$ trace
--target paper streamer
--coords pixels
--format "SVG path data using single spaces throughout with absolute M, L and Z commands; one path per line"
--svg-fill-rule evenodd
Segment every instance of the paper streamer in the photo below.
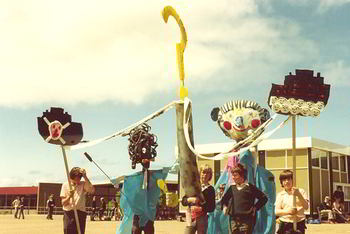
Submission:
M 119 131 L 118 131 L 111 135 L 98 139 L 90 141 L 84 142 L 82 142 L 76 145 L 68 147 L 67 148 L 71 150 L 75 150 L 84 148 L 96 145 L 100 143 L 111 139 L 118 136 L 124 136 L 130 133 L 131 130 L 140 125 L 148 121 L 157 117 L 166 112 L 175 106 L 176 103 L 182 103 L 182 101 L 174 101 L 155 112 L 149 115 L 143 119 Z
M 216 160 L 221 160 L 230 157 L 238 155 L 244 152 L 257 145 L 262 141 L 268 138 L 273 134 L 279 129 L 281 128 L 289 121 L 290 117 L 289 117 L 281 123 L 274 129 L 262 135 L 261 135 L 254 140 L 252 140 L 254 139 L 263 128 L 267 128 L 277 116 L 277 114 L 274 115 L 257 129 L 247 138 L 241 142 L 236 143 L 232 148 L 235 149 L 240 145 L 241 147 L 251 140 L 253 141 L 250 145 L 239 149 L 238 151 L 232 152 L 224 152 L 217 155 L 213 157 L 204 156 L 199 153 L 192 147 L 189 136 L 188 127 L 189 120 L 189 116 L 188 115 L 186 119 L 186 114 L 188 110 L 188 108 L 191 108 L 191 101 L 187 98 L 185 98 L 184 107 L 185 108 L 184 113 L 184 121 L 183 125 L 185 138 L 188 146 L 193 153 L 198 157 L 203 159 Z

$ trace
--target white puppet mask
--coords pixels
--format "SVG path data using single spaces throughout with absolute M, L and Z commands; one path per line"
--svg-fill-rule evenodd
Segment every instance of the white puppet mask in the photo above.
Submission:
M 239 141 L 244 139 L 250 135 L 255 130 L 270 117 L 269 112 L 265 109 L 261 108 L 257 103 L 250 101 L 242 100 L 237 101 L 230 101 L 225 104 L 220 108 L 217 107 L 212 110 L 211 114 L 212 120 L 217 122 L 224 134 L 234 140 Z

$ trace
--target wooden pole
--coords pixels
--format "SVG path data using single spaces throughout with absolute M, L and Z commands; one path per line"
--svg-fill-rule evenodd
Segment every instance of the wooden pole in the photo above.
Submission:
M 72 191 L 72 185 L 69 176 L 69 172 L 67 160 L 66 153 L 64 146 L 61 146 L 62 151 L 63 155 L 67 177 L 69 188 L 70 191 Z M 71 197 L 75 218 L 78 234 L 81 234 L 80 225 L 77 211 L 75 203 L 74 196 Z
M 176 118 L 177 136 L 178 156 L 180 168 L 180 177 L 181 185 L 184 190 L 186 197 L 198 197 L 201 201 L 205 201 L 201 191 L 200 179 L 199 172 L 197 164 L 196 157 L 187 145 L 186 140 L 184 133 L 184 129 L 183 125 L 184 119 L 184 103 L 176 103 Z M 194 145 L 193 136 L 192 115 L 191 108 L 189 108 L 189 113 L 186 113 L 189 118 L 189 135 L 192 147 Z
M 293 187 L 296 187 L 296 117 L 294 114 L 292 117 L 292 149 L 293 167 Z M 293 228 L 295 232 L 297 229 L 297 214 L 294 215 L 293 224 Z M 296 208 L 296 196 L 297 195 L 293 194 L 293 208 Z

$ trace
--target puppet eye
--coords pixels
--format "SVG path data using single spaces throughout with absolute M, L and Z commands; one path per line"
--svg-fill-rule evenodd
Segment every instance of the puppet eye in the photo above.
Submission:
M 251 126 L 254 128 L 258 128 L 256 127 L 260 126 L 260 120 L 257 119 L 253 119 L 251 123 Z
M 227 130 L 231 130 L 232 126 L 230 122 L 226 121 L 223 123 L 224 128 Z

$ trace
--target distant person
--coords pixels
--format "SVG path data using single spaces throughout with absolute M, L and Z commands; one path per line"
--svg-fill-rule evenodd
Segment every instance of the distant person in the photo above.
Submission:
M 53 213 L 55 205 L 55 202 L 53 198 L 54 196 L 52 193 L 49 197 L 48 201 L 47 199 L 47 204 L 48 214 L 46 218 L 50 220 L 53 220 Z
M 22 215 L 23 220 L 24 218 L 24 197 L 21 197 L 19 206 L 19 210 L 20 210 L 18 219 L 20 219 Z
M 344 210 L 344 205 L 341 201 L 341 197 L 336 197 L 334 202 L 333 203 L 333 209 L 335 216 L 335 221 L 338 223 L 347 223 L 350 221 L 345 217 Z
M 334 199 L 339 198 L 340 198 L 340 201 L 343 205 L 344 203 L 344 192 L 342 190 L 342 186 L 339 186 L 338 184 L 336 191 L 334 191 L 333 196 Z
M 332 204 L 331 200 L 329 196 L 325 196 L 324 200 L 325 201 L 321 203 L 319 207 L 320 211 L 320 215 L 325 214 L 328 216 L 328 222 L 331 223 L 335 223 L 334 216 L 332 208 Z
M 109 215 L 110 219 L 112 219 L 114 215 L 115 216 L 116 215 L 116 211 L 117 211 L 118 204 L 115 198 L 113 199 L 109 202 L 109 208 L 110 210 Z
M 225 214 L 226 209 L 230 210 L 229 214 L 230 216 L 230 223 L 232 234 L 251 234 L 254 228 L 256 217 L 256 212 L 264 206 L 268 200 L 267 196 L 254 185 L 246 181 L 246 170 L 242 164 L 238 163 L 231 171 L 233 182 L 234 180 L 235 184 L 230 186 L 229 188 L 223 196 L 221 202 Z
M 89 180 L 84 169 L 77 167 L 73 167 L 69 174 L 69 179 L 72 184 L 73 191 L 70 191 L 68 182 L 65 182 L 62 186 L 60 195 L 64 213 L 63 220 L 64 234 L 78 234 L 75 218 L 74 212 L 74 208 L 72 200 L 72 197 L 74 197 L 75 206 L 77 210 L 79 221 L 81 234 L 85 234 L 86 216 L 86 205 L 85 207 L 86 195 L 88 193 L 94 193 L 95 189 Z M 83 176 L 84 181 L 80 181 Z
M 90 218 L 91 221 L 95 221 L 96 211 L 96 206 L 97 208 L 96 203 L 96 196 L 93 196 L 92 203 L 92 212 Z
M 305 222 L 305 216 L 304 211 L 309 208 L 309 204 L 306 193 L 303 189 L 299 188 L 293 187 L 293 172 L 290 170 L 283 170 L 279 178 L 283 191 L 277 194 L 276 200 L 275 209 L 276 216 L 279 216 L 280 223 L 279 225 L 278 234 L 291 233 L 293 230 L 293 222 L 296 217 L 297 223 L 297 229 L 300 233 L 304 234 L 306 229 Z M 293 193 L 296 197 L 296 208 L 293 207 Z
M 12 202 L 12 206 L 14 207 L 15 211 L 14 218 L 18 218 L 17 217 L 19 211 L 20 199 L 18 195 L 15 200 Z
M 192 204 L 191 208 L 192 226 L 186 226 L 185 234 L 193 234 L 197 231 L 197 234 L 206 234 L 208 227 L 208 213 L 214 212 L 215 206 L 215 191 L 213 186 L 208 183 L 212 178 L 213 173 L 209 165 L 205 164 L 200 167 L 200 175 L 203 197 L 204 195 L 204 202 L 202 202 L 196 197 L 191 197 L 187 198 L 186 196 L 182 199 L 182 203 L 185 204 L 187 203 Z
M 106 206 L 107 206 L 105 201 L 103 197 L 101 197 L 100 200 L 101 204 L 100 202 L 99 217 L 99 219 L 102 220 L 104 219 L 104 213 L 106 210 Z

